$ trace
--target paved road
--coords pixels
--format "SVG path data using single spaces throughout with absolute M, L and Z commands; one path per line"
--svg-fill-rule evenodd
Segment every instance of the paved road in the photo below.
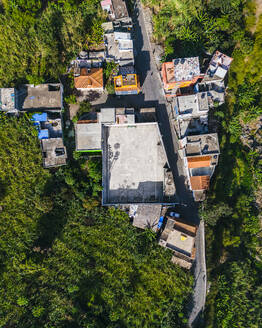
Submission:
M 173 172 L 177 195 L 180 201 L 187 204 L 186 219 L 199 223 L 197 211 L 197 207 L 193 200 L 191 192 L 186 189 L 184 172 L 182 160 L 178 157 L 178 145 L 177 140 L 172 123 L 170 107 L 167 103 L 163 91 L 157 68 L 154 60 L 145 25 L 143 14 L 139 4 L 134 13 L 135 33 L 135 45 L 137 53 L 135 60 L 136 68 L 142 83 L 142 94 L 140 98 L 141 103 L 138 104 L 136 99 L 136 106 L 153 107 L 157 108 L 158 119 L 171 170 Z M 197 234 L 196 243 L 197 250 L 195 267 L 194 269 L 195 279 L 194 294 L 189 306 L 189 322 L 190 326 L 195 326 L 199 319 L 205 303 L 206 279 L 205 251 L 204 240 L 204 225 L 201 223 Z

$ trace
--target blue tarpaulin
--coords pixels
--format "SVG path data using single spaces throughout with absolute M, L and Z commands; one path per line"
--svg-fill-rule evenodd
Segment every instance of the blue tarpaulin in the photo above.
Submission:
M 44 130 L 39 130 L 38 135 L 38 139 L 41 139 L 39 140 L 44 139 L 48 139 L 49 137 L 49 133 L 48 129 L 42 129 Z
M 158 223 L 157 228 L 158 229 L 160 229 L 163 223 L 164 219 L 164 218 L 165 217 L 161 216 Z
M 34 115 L 33 113 L 31 120 L 34 121 L 43 122 L 47 121 L 47 113 L 42 113 L 38 114 L 40 113 L 35 113 Z

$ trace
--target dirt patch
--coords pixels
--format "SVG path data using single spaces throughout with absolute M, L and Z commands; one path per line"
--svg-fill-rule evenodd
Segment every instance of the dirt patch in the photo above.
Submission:
M 262 0 L 257 0 L 255 1 L 256 5 L 256 21 L 255 25 L 251 28 L 251 32 L 254 33 L 256 29 L 257 24 L 260 16 L 262 13 Z
M 81 105 L 77 104 L 70 104 L 69 106 L 70 120 L 72 120 L 72 119 L 76 114 L 79 109 L 79 106 Z

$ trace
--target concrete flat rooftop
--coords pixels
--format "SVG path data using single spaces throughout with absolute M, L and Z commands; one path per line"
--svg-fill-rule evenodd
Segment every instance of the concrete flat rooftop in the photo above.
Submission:
M 51 84 L 29 85 L 24 85 L 19 91 L 18 95 L 19 99 L 18 98 L 19 104 L 19 109 L 24 110 L 33 110 L 40 109 L 51 110 L 55 110 L 60 111 L 62 107 L 62 88 L 61 84 L 57 83 L 58 84 Z
M 64 165 L 66 164 L 67 154 L 66 149 L 63 143 L 63 139 L 61 138 L 51 138 L 47 139 L 42 139 L 41 141 L 43 157 L 43 164 L 45 168 L 54 167 Z
M 160 203 L 163 202 L 163 193 L 165 173 L 164 167 L 167 162 L 166 156 L 159 131 L 158 123 L 140 123 L 136 124 L 108 125 L 103 126 L 102 130 L 103 170 L 103 205 L 118 204 Z
M 101 124 L 99 123 L 90 123 L 86 124 L 75 124 L 76 145 L 76 149 L 77 151 L 96 150 L 100 150 L 101 148 Z
M 197 155 L 214 154 L 219 154 L 219 144 L 217 132 L 212 134 L 207 134 L 192 136 L 188 136 L 187 138 L 186 151 L 186 155 L 189 156 Z
M 190 236 L 188 235 L 175 229 L 169 233 L 167 240 L 167 247 L 175 250 L 184 254 L 188 256 L 192 256 L 191 255 L 195 240 L 195 237 Z
M 162 205 L 160 204 L 153 204 L 151 205 L 148 204 L 144 205 L 132 205 L 130 206 L 137 207 L 136 212 L 133 218 L 133 226 L 134 226 L 141 229 L 151 229 L 156 232 L 158 223 L 160 218 Z
M 206 112 L 209 110 L 209 106 L 208 101 L 207 92 L 202 92 L 192 95 L 180 96 L 175 99 L 175 106 L 176 106 L 178 110 L 180 115 L 189 114 L 193 116 L 200 116 L 204 114 L 206 114 L 202 112 Z

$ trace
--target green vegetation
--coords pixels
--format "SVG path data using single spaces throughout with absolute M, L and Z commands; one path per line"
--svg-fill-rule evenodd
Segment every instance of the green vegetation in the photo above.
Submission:
M 112 327 L 161 327 L 172 328 L 174 323 L 179 327 L 186 327 L 186 304 L 192 289 L 193 279 L 189 273 L 171 263 L 171 252 L 159 247 L 155 241 L 155 235 L 148 231 L 141 232 L 132 227 L 126 214 L 118 210 L 101 207 L 101 159 L 87 159 L 85 154 L 73 152 L 74 141 L 69 126 L 65 127 L 65 141 L 68 147 L 69 161 L 68 165 L 57 169 L 43 170 L 41 151 L 36 131 L 27 116 L 16 118 L 0 114 L 0 214 L 1 218 L 0 233 L 0 256 L 1 264 L 0 295 L 0 327 L 46 328 L 61 327 L 97 328 Z M 1 1 L 1 29 L 0 42 L 1 48 L 0 83 L 3 87 L 25 82 L 36 83 L 58 78 L 60 73 L 65 72 L 67 62 L 83 48 L 97 45 L 101 40 L 99 0 L 36 1 L 24 0 Z M 68 74 L 65 89 L 67 103 L 75 102 L 72 79 Z M 82 102 L 80 108 L 79 115 L 89 111 L 90 104 Z M 107 67 L 105 73 L 109 79 L 115 67 Z
M 224 51 L 229 51 L 233 49 L 236 43 L 240 43 L 240 48 L 247 52 L 252 48 L 252 40 L 249 35 L 249 33 L 245 33 L 244 26 L 247 19 L 251 25 L 254 16 L 253 15 L 254 7 L 250 4 L 246 7 L 244 1 L 240 0 L 205 1 L 199 0 L 167 0 L 163 1 L 149 0 L 142 0 L 145 5 L 151 7 L 153 11 L 154 35 L 156 42 L 164 43 L 165 47 L 165 59 L 169 59 L 173 57 L 194 56 L 192 55 L 200 56 L 205 52 L 211 53 L 215 50 L 219 48 Z M 242 14 L 245 7 L 245 16 Z
M 78 120 L 83 119 L 84 119 L 84 115 L 90 112 L 91 110 L 92 112 L 91 104 L 87 101 L 86 100 L 81 102 L 78 110 L 76 115 L 75 115 L 72 120 L 75 124 Z
M 222 109 L 221 126 L 220 132 L 221 138 L 221 148 L 222 154 L 215 181 L 208 200 L 204 206 L 203 217 L 207 223 L 208 267 L 212 284 L 210 294 L 207 301 L 206 318 L 206 327 L 260 327 L 262 314 L 261 306 L 262 298 L 262 286 L 261 275 L 262 271 L 261 232 L 259 213 L 262 207 L 261 196 L 262 169 L 261 154 L 262 139 L 261 132 L 261 99 L 262 89 L 260 68 L 262 63 L 261 59 L 262 51 L 261 37 L 262 33 L 262 18 L 259 19 L 254 37 L 254 48 L 248 55 L 236 47 L 233 53 L 234 61 L 231 68 L 229 79 L 229 89 L 227 103 Z M 212 218 L 216 216 L 216 225 L 211 230 Z
M 203 327 L 211 328 L 218 327 L 229 328 L 234 327 L 257 328 L 262 326 L 262 265 L 261 238 L 262 180 L 262 136 L 261 132 L 262 78 L 262 16 L 255 18 L 256 2 L 239 0 L 205 1 L 168 0 L 164 1 L 144 0 L 142 1 L 153 9 L 154 32 L 155 40 L 165 46 L 165 60 L 174 57 L 198 55 L 202 58 L 217 49 L 234 57 L 229 76 L 226 104 L 214 109 L 211 114 L 217 121 L 219 129 L 221 156 L 207 201 L 201 206 L 200 213 L 206 224 L 206 244 L 208 277 L 211 287 L 208 295 Z
M 152 233 L 136 231 L 129 222 L 127 215 L 119 210 L 100 208 L 101 176 L 101 161 L 81 158 L 70 161 L 69 165 L 53 171 L 43 170 L 40 149 L 35 131 L 27 118 L 13 119 L 1 116 L 0 128 L 1 218 L 0 232 L 1 236 L 0 327 L 12 326 L 35 327 L 160 327 L 162 322 L 167 327 L 171 327 L 168 322 L 170 309 L 180 328 L 185 324 L 185 303 L 191 290 L 192 276 L 170 262 L 171 254 L 152 242 Z
M 110 62 L 105 64 L 104 71 L 103 70 L 104 76 L 105 86 L 108 93 L 109 94 L 114 94 L 115 92 L 114 88 L 113 75 L 116 74 L 117 74 L 118 66 L 118 65 L 113 62 Z
M 84 48 L 89 46 L 89 35 L 92 35 L 92 46 L 101 40 L 101 30 L 96 28 L 101 19 L 98 9 L 99 4 L 99 0 L 70 0 L 48 1 L 16 0 L 6 0 L 1 2 L 0 7 L 0 45 L 1 49 L 0 58 L 0 82 L 1 86 L 8 86 L 23 82 L 36 83 L 40 83 L 57 78 L 60 74 L 65 72 L 66 66 L 72 58 Z

